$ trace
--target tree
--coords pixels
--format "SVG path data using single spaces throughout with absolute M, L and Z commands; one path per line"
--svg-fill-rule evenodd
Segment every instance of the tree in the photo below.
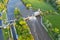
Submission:
M 3 3 L 6 5 L 7 4 L 9 0 L 3 0 Z
M 14 13 L 16 19 L 19 19 L 20 15 L 21 17 L 20 10 L 17 8 L 15 8 Z

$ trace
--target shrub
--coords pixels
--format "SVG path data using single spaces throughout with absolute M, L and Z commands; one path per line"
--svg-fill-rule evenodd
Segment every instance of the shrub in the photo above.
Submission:
M 31 4 L 26 4 L 27 9 L 28 8 L 32 6 Z

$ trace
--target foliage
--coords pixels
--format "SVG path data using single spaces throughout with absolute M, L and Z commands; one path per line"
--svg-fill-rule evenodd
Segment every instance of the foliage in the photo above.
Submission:
M 30 30 L 25 21 L 21 18 L 19 18 L 21 19 L 16 22 L 16 27 L 17 33 L 19 37 L 18 36 L 19 39 L 17 40 L 33 40 L 33 37 L 31 33 L 30 35 Z
M 56 28 L 53 30 L 57 33 L 59 33 L 59 29 L 57 28 Z
M 8 3 L 8 0 L 0 0 L 0 12 L 6 8 L 6 4 Z
M 14 13 L 16 19 L 17 19 L 21 16 L 20 11 L 18 8 L 15 8 Z
M 6 5 L 7 4 L 9 0 L 3 0 L 3 3 Z
M 5 5 L 1 3 L 0 4 L 0 13 L 5 7 Z
M 14 13 L 16 20 L 17 18 L 15 26 L 15 27 L 17 31 L 18 36 L 18 40 L 33 40 L 33 37 L 31 33 L 30 34 L 30 30 L 26 23 L 21 16 L 20 11 L 18 8 L 15 8 Z M 17 16 L 18 16 L 19 17 L 17 17 Z
M 3 32 L 4 40 L 7 40 L 9 36 L 8 32 L 9 30 L 7 29 L 3 29 Z
M 19 15 L 20 14 L 20 10 L 17 8 L 16 7 L 14 11 L 15 15 Z
M 2 1 L 4 0 L 0 0 L 0 3 L 4 2 Z
M 4 9 L 4 12 L 2 13 L 2 17 L 1 17 L 4 23 L 6 21 L 4 21 L 6 18 L 6 13 L 7 9 L 6 11 L 6 5 L 8 1 L 6 0 L 0 0 L 0 11 L 1 13 Z M 8 31 L 10 30 L 6 28 L 7 29 L 2 29 L 4 37 L 4 40 L 7 40 L 9 36 Z
M 27 9 L 28 8 L 32 6 L 31 4 L 26 4 Z

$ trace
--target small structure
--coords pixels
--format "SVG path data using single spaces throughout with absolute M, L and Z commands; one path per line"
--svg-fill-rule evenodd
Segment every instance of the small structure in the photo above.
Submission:
M 29 16 L 26 18 L 23 19 L 26 21 L 30 19 L 35 19 L 34 15 L 35 16 L 40 16 L 41 10 L 39 8 L 38 11 L 34 12 L 35 13 L 31 15 L 33 16 Z
M 36 20 L 36 17 L 35 16 L 31 16 L 30 18 L 29 16 L 29 20 Z
M 41 10 L 39 8 L 38 11 L 34 12 L 33 16 L 34 15 L 35 16 L 39 16 L 41 12 Z

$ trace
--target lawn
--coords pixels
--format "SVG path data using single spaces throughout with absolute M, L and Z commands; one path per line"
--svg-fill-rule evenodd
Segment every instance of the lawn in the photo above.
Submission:
M 24 0 L 23 1 L 26 5 L 26 3 L 30 3 L 32 6 L 34 10 L 35 8 L 35 10 L 40 8 L 42 11 L 51 11 L 49 10 L 55 11 L 53 7 L 47 3 L 43 1 L 35 0 L 26 0 L 28 1 Z
M 47 19 L 51 22 L 53 27 L 55 28 L 56 26 L 60 31 L 60 15 L 48 15 L 44 17 Z
M 47 15 L 43 17 L 43 21 L 45 25 L 48 30 L 48 32 L 52 39 L 57 40 L 60 33 L 60 15 Z M 51 25 L 53 26 L 47 27 L 45 23 L 46 23 L 48 19 L 49 23 L 53 24 Z

